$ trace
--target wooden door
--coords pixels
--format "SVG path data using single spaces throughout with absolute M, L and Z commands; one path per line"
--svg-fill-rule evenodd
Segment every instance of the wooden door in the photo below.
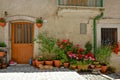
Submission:
M 33 32 L 34 34 L 33 30 L 34 32 L 34 27 L 32 23 L 26 22 L 14 22 L 16 23 L 12 23 L 11 26 L 12 30 L 11 28 L 12 36 L 11 46 L 12 48 L 11 52 L 12 54 L 12 60 L 13 60 L 20 64 L 25 64 L 29 63 L 29 59 L 33 57 Z

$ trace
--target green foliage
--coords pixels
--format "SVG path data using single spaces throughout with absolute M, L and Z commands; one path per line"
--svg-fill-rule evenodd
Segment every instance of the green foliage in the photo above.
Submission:
M 0 18 L 0 22 L 5 22 L 7 21 L 3 18 Z
M 4 42 L 0 42 L 0 47 L 6 47 L 6 44 Z
M 56 39 L 52 38 L 47 35 L 49 33 L 45 32 L 42 32 L 44 33 L 39 33 L 37 39 L 38 40 L 36 40 L 39 45 L 39 49 L 44 53 L 54 53 L 56 45 Z
M 77 61 L 78 66 L 79 65 L 82 65 L 82 61 Z
M 99 47 L 96 51 L 96 55 L 95 53 L 96 60 L 100 62 L 100 63 L 109 64 L 110 58 L 112 52 L 110 48 L 106 46 L 103 46 Z
M 0 52 L 4 52 L 4 50 L 0 49 Z
M 59 48 L 57 48 L 55 53 L 56 55 L 56 59 L 59 60 L 63 59 L 64 55 L 64 50 L 63 50 Z
M 54 58 L 56 54 L 55 55 L 57 45 L 56 44 L 56 39 L 51 37 L 49 37 L 47 32 L 43 32 L 39 33 L 36 40 L 35 40 L 39 45 L 39 49 L 42 53 L 43 57 L 44 57 L 48 60 L 53 59 Z
M 77 60 L 70 59 L 72 60 L 70 60 L 70 65 L 76 65 L 77 67 L 78 63 L 77 65 Z
M 88 41 L 85 45 L 86 50 L 85 51 L 86 54 L 90 52 L 91 52 L 92 48 L 92 44 Z
M 116 68 L 112 66 L 109 66 L 107 70 L 107 73 L 112 74 L 110 73 L 115 73 L 116 72 Z
M 43 57 L 41 58 L 36 59 L 39 61 L 44 61 L 46 59 Z
M 43 21 L 41 16 L 40 18 L 38 18 L 36 19 L 36 23 L 41 23 L 42 25 Z

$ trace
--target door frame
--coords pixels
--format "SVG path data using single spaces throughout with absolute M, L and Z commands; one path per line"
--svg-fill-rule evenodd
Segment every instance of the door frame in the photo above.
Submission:
M 38 29 L 36 25 L 35 26 L 36 18 L 28 16 L 22 16 L 24 15 L 19 16 L 15 15 L 17 16 L 11 16 L 6 18 L 7 23 L 4 29 L 5 31 L 4 37 L 5 35 L 4 39 L 6 44 L 7 44 L 8 48 L 7 61 L 9 62 L 11 59 L 11 37 L 12 39 L 11 34 L 11 23 L 16 22 L 29 22 L 34 24 L 34 31 L 33 35 L 34 33 L 33 38 L 35 38 L 38 33 Z M 38 54 L 38 50 L 37 43 L 34 43 L 33 48 L 33 57 L 34 57 Z

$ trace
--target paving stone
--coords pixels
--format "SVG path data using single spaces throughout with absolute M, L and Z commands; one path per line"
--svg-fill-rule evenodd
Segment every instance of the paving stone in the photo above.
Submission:
M 74 70 L 69 70 L 71 69 L 60 67 L 62 68 L 56 68 L 56 67 L 52 69 L 50 69 L 42 70 L 34 67 L 27 64 L 28 65 L 24 64 L 26 65 L 23 64 L 22 65 L 10 66 L 6 68 L 8 69 L 0 69 L 0 72 L 5 73 L 14 72 L 12 73 L 17 72 L 22 72 L 26 73 L 30 72 L 28 73 L 42 72 L 74 72 Z M 108 79 L 104 77 L 99 74 L 100 75 L 92 74 L 89 72 L 79 72 L 79 74 L 83 76 L 86 80 L 110 80 L 112 79 Z M 76 80 L 78 79 L 74 79 L 72 80 Z M 56 80 L 56 79 L 55 78 L 55 80 Z

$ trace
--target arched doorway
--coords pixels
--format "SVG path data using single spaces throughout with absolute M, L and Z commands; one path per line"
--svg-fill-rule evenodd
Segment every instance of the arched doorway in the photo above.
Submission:
M 33 43 L 33 39 L 34 29 L 34 24 L 29 22 L 15 22 L 11 23 L 11 38 L 12 36 L 11 45 L 11 56 L 12 60 L 13 60 L 20 64 L 25 64 L 29 63 L 29 59 L 33 57 L 33 47 L 34 49 L 33 45 L 34 47 Z
M 11 54 L 8 54 L 8 61 L 11 60 L 13 60 L 19 64 L 27 64 L 29 63 L 29 59 L 32 57 L 34 57 L 36 52 L 35 52 L 36 50 L 34 48 L 36 44 L 33 44 L 33 41 L 34 37 L 37 33 L 36 34 L 37 30 L 37 27 L 35 26 L 36 18 L 28 16 L 10 16 L 12 17 L 7 17 L 6 19 L 8 23 L 5 28 L 6 28 L 6 32 L 7 30 L 6 34 L 7 32 L 8 34 L 9 35 L 5 34 L 6 37 L 9 37 L 5 39 L 9 41 L 5 41 L 8 42 L 9 52 Z

